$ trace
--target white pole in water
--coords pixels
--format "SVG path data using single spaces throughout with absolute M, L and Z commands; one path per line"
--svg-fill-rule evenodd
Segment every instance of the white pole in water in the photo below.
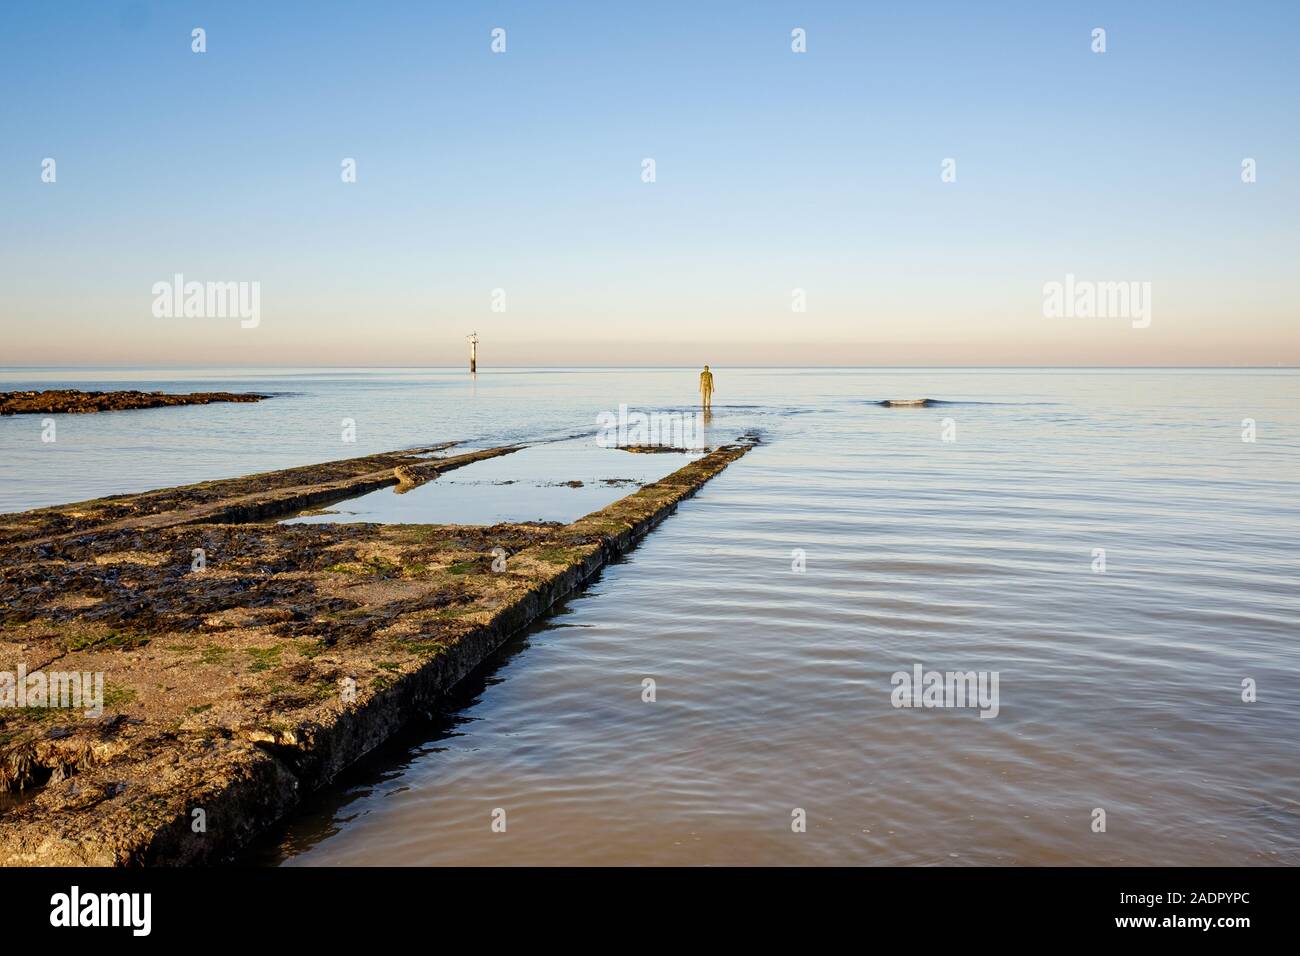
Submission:
M 476 332 L 470 334 L 467 338 L 470 344 L 470 364 L 469 368 L 471 373 L 476 373 L 476 359 L 478 339 Z

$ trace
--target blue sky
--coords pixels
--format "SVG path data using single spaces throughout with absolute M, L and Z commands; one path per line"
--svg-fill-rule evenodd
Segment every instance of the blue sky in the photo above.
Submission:
M 5 364 L 460 364 L 465 332 L 479 330 L 484 364 L 1247 364 L 1300 363 L 1300 132 L 1300 4 L 1120 3 L 46 3 L 7 3 L 0 12 L 0 250 L 5 286 Z M 1151 281 L 1153 323 L 1044 318 L 1041 285 L 1069 273 L 1097 280 Z M 255 330 L 219 318 L 159 319 L 150 312 L 152 284 L 181 272 L 187 279 L 261 282 L 262 320 Z M 191 28 L 207 30 L 207 53 L 191 53 Z M 1258 161 L 1258 182 L 1240 182 L 1242 158 Z M 57 183 L 40 182 L 42 158 L 57 160 Z M 358 182 L 340 182 L 343 158 L 357 159 Z M 792 28 L 806 29 L 808 53 L 790 51 Z M 506 29 L 507 53 L 490 52 L 492 28 Z M 1092 28 L 1106 29 L 1107 52 L 1090 51 Z M 957 182 L 940 182 L 940 162 L 956 159 Z M 642 158 L 655 158 L 657 181 L 641 182 Z M 791 312 L 792 289 L 806 290 L 807 312 Z M 506 290 L 506 312 L 490 311 L 495 288 Z

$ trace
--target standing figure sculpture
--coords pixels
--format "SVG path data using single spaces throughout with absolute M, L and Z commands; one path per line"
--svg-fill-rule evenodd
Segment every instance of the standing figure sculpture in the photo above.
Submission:
M 477 350 L 478 338 L 477 333 L 475 332 L 467 336 L 470 346 L 470 367 L 469 369 L 471 373 L 476 373 Z
M 706 364 L 700 375 L 699 385 L 702 401 L 702 405 L 704 409 L 710 409 L 713 390 L 714 388 L 714 378 L 709 368 Z

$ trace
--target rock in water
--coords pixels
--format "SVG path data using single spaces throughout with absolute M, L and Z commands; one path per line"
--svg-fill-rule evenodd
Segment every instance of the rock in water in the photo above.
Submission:
M 59 389 L 40 391 L 14 391 L 0 392 L 0 415 L 25 414 L 88 413 L 222 402 L 257 402 L 269 397 L 261 394 L 216 392 L 179 394 L 133 390 L 111 391 L 85 391 L 74 389 Z
M 417 475 L 411 471 L 407 465 L 400 465 L 394 468 L 394 474 L 398 481 L 397 485 L 394 489 L 394 493 L 403 494 L 429 480 L 427 477 Z

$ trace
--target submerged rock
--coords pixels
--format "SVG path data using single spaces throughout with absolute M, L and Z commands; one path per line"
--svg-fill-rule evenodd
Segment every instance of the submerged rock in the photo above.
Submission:
M 692 452 L 692 449 L 671 446 L 661 445 L 635 444 L 637 445 L 625 445 L 615 446 L 620 450 L 635 453 L 649 454 L 658 453 L 668 453 L 687 454 Z M 695 451 L 700 451 L 703 449 L 695 449 Z

